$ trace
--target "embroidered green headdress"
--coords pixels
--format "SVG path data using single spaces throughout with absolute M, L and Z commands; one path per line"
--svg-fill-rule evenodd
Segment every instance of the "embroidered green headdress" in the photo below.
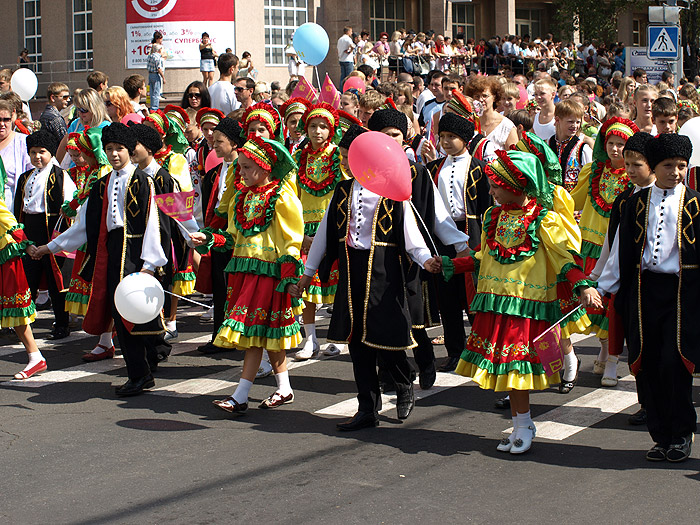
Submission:
M 520 151 L 510 151 L 498 150 L 496 153 L 498 158 L 487 165 L 486 172 L 489 177 L 494 183 L 508 191 L 518 194 L 524 194 L 537 200 L 538 203 L 547 209 L 551 210 L 553 204 L 552 187 L 547 179 L 543 166 L 539 159 L 533 154 Z

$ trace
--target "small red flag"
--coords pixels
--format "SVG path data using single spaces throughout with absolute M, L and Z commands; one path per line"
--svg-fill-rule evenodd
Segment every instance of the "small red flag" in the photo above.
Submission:
M 313 103 L 316 101 L 318 94 L 315 88 L 310 84 L 306 78 L 302 76 L 295 88 L 290 98 L 300 97 L 308 100 Z
M 334 84 L 327 73 L 326 74 L 325 79 L 321 89 L 321 92 L 319 96 L 319 102 L 325 102 L 331 105 L 336 109 L 340 109 L 340 94 L 336 88 Z

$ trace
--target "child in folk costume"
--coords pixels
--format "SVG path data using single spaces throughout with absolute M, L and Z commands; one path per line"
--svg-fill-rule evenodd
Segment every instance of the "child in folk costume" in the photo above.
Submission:
M 160 316 L 146 324 L 132 325 L 124 321 L 114 305 L 114 292 L 121 279 L 131 273 L 140 271 L 151 274 L 168 262 L 161 245 L 158 210 L 154 200 L 155 191 L 153 182 L 146 173 L 136 168 L 130 161 L 136 142 L 133 132 L 121 123 L 114 123 L 103 129 L 102 138 L 106 155 L 113 169 L 93 185 L 88 198 L 80 209 L 76 222 L 66 231 L 48 244 L 37 249 L 33 257 L 62 250 L 71 251 L 87 243 L 86 261 L 80 273 L 85 280 L 92 281 L 92 289 L 83 328 L 87 333 L 98 334 L 105 332 L 113 320 L 127 368 L 128 381 L 115 390 L 120 397 L 137 395 L 155 385 L 147 357 L 147 348 L 156 346 L 155 339 L 164 333 L 163 320 Z M 92 280 L 93 274 L 101 278 Z
M 236 191 L 234 182 L 237 165 L 237 149 L 243 146 L 242 129 L 238 122 L 231 118 L 224 118 L 219 122 L 214 131 L 213 147 L 217 156 L 223 163 L 209 171 L 203 181 L 203 202 L 208 203 L 205 210 L 204 227 L 214 230 L 225 230 L 229 222 L 229 205 Z M 197 348 L 200 352 L 210 354 L 226 350 L 213 344 L 226 315 L 226 277 L 225 270 L 232 256 L 231 246 L 216 246 L 207 253 L 201 255 L 200 269 L 197 278 L 197 289 L 203 293 L 211 293 L 213 297 L 212 315 L 214 323 L 211 341 Z M 267 369 L 271 372 L 271 366 Z
M 558 373 L 548 378 L 532 343 L 533 339 L 561 318 L 556 282 L 566 279 L 580 295 L 582 304 L 600 304 L 600 299 L 569 252 L 568 235 L 559 215 L 552 211 L 552 190 L 541 164 L 534 155 L 518 151 L 498 151 L 498 158 L 486 167 L 491 187 L 491 194 L 499 204 L 486 211 L 479 251 L 472 257 L 454 259 L 454 271 L 476 271 L 478 275 L 477 294 L 471 306 L 475 314 L 473 326 L 456 372 L 473 379 L 482 388 L 510 392 L 513 433 L 499 443 L 498 450 L 518 454 L 528 450 L 535 435 L 535 426 L 530 416 L 529 391 L 544 389 L 559 380 Z M 443 271 L 447 279 L 453 270 L 449 259 L 443 259 Z
M 284 180 L 296 166 L 288 152 L 281 143 L 252 136 L 239 151 L 237 177 L 234 183 L 236 190 L 227 207 L 228 223 L 226 231 L 207 228 L 190 236 L 201 252 L 205 252 L 215 246 L 233 248 L 232 257 L 227 267 L 228 279 L 227 314 L 214 343 L 220 347 L 246 349 L 240 382 L 233 395 L 213 403 L 226 412 L 239 414 L 247 411 L 249 392 L 262 360 L 263 349 L 267 349 L 278 386 L 277 390 L 260 404 L 260 408 L 273 408 L 294 401 L 294 394 L 289 381 L 285 351 L 294 347 L 300 342 L 299 326 L 295 318 L 301 311 L 301 301 L 288 293 L 288 287 L 296 283 L 303 270 L 300 254 L 303 232 L 302 206 L 298 198 Z
M 54 157 L 58 144 L 58 139 L 48 131 L 41 130 L 27 136 L 27 150 L 34 169 L 21 174 L 18 179 L 14 202 L 14 210 L 17 221 L 24 224 L 24 230 L 28 238 L 36 244 L 46 244 L 50 239 L 58 223 L 62 203 L 73 196 L 76 186 L 65 171 L 61 169 Z M 65 294 L 60 267 L 64 261 L 59 261 L 50 253 L 40 260 L 34 260 L 27 256 L 23 260 L 25 272 L 32 293 L 36 293 L 44 278 L 51 298 L 55 321 L 49 339 L 61 339 L 70 336 L 69 317 L 65 309 Z
M 630 358 L 630 368 L 643 392 L 647 415 L 647 426 L 655 444 L 646 454 L 647 460 L 679 462 L 689 458 L 694 433 L 697 429 L 697 417 L 692 398 L 692 379 L 699 374 L 700 355 L 697 342 L 700 337 L 700 325 L 696 320 L 695 307 L 700 290 L 700 252 L 697 241 L 700 231 L 700 193 L 683 185 L 692 151 L 690 138 L 674 134 L 662 134 L 646 143 L 646 156 L 656 176 L 654 185 L 639 191 L 627 200 L 620 218 L 619 229 L 598 286 L 602 292 L 616 293 L 615 305 L 623 320 Z
M 308 100 L 298 97 L 287 100 L 280 108 L 280 112 L 283 120 L 284 128 L 286 134 L 285 141 L 285 146 L 292 155 L 299 149 L 303 149 L 308 141 L 304 133 L 303 129 L 299 129 L 299 122 L 306 111 L 312 104 Z
M 405 351 L 417 345 L 412 335 L 412 322 L 408 307 L 405 279 L 406 250 L 413 261 L 432 272 L 439 271 L 439 259 L 432 257 L 425 244 L 408 201 L 400 203 L 380 196 L 363 187 L 356 180 L 342 180 L 338 184 L 312 244 L 303 276 L 294 291 L 299 296 L 310 283 L 317 269 L 322 280 L 327 278 L 335 265 L 339 270 L 339 281 L 328 336 L 329 340 L 348 343 L 358 392 L 358 412 L 349 420 L 337 425 L 339 430 L 352 431 L 379 425 L 377 415 L 382 406 L 377 369 L 377 360 L 379 356 L 396 384 L 397 394 L 397 413 L 400 420 L 408 418 L 414 406 L 414 397 L 410 366 Z M 366 130 L 352 125 L 339 144 L 343 169 L 350 175 L 347 153 L 352 141 Z
M 603 247 L 613 204 L 618 195 L 632 185 L 625 171 L 623 151 L 627 139 L 639 130 L 634 122 L 614 116 L 603 124 L 596 139 L 593 154 L 593 162 L 585 166 L 580 172 L 578 183 L 571 193 L 575 203 L 576 210 L 581 210 L 581 217 L 579 223 L 582 235 L 581 255 L 583 259 L 583 268 L 587 275 L 593 270 Z M 600 310 L 589 309 L 587 313 L 591 322 L 589 333 L 593 333 L 600 339 L 601 349 L 597 360 L 601 362 L 606 360 L 608 353 L 608 340 L 607 297 L 603 306 Z
M 219 123 L 225 116 L 220 110 L 212 108 L 201 108 L 196 115 L 196 123 L 200 127 L 204 139 L 196 150 L 197 164 L 197 169 L 196 173 L 192 173 L 192 178 L 193 188 L 195 192 L 194 207 L 193 211 L 195 218 L 200 226 L 204 228 L 204 217 L 208 203 L 203 201 L 202 196 L 204 180 L 206 173 L 205 169 L 206 161 L 214 146 L 214 130 Z
M 64 202 L 62 209 L 62 214 L 70 219 L 76 217 L 78 208 L 87 200 L 93 184 L 109 172 L 111 168 L 102 148 L 102 128 L 90 128 L 75 137 L 68 140 L 67 150 L 77 167 L 84 165 L 89 166 L 89 171 L 83 183 L 75 193 L 72 200 Z M 86 315 L 91 289 L 91 282 L 82 278 L 80 272 L 83 266 L 86 250 L 86 244 L 77 249 L 71 275 L 69 288 L 66 295 L 65 308 L 70 314 L 82 316 Z M 83 355 L 82 360 L 89 362 L 113 358 L 115 353 L 112 329 L 111 325 L 108 330 L 101 334 L 98 342 L 93 350 Z
M 193 188 L 188 162 L 184 155 L 188 145 L 184 132 L 190 121 L 186 111 L 178 106 L 167 105 L 165 111 L 157 110 L 144 119 L 143 123 L 156 129 L 162 136 L 164 147 L 155 154 L 155 160 L 169 172 L 175 183 L 174 192 L 190 192 Z M 191 295 L 194 291 L 196 276 L 192 267 L 189 248 L 180 235 L 171 238 L 173 242 L 173 248 L 177 264 L 174 265 L 172 278 L 173 292 L 178 295 Z M 166 326 L 166 340 L 178 338 L 176 319 L 178 299 L 173 296 L 170 301 L 170 309 Z
M 331 105 L 322 102 L 308 107 L 300 122 L 309 141 L 302 150 L 298 150 L 294 157 L 298 167 L 297 183 L 299 191 L 298 195 L 303 207 L 304 227 L 304 241 L 302 245 L 302 260 L 305 260 L 314 237 L 327 208 L 337 183 L 344 178 L 339 166 L 339 158 L 338 147 L 332 141 L 339 125 L 339 118 L 337 112 Z M 304 296 L 303 322 L 306 334 L 306 343 L 295 355 L 296 360 L 306 360 L 317 354 L 319 349 L 316 333 L 315 317 L 316 305 L 329 304 L 333 303 L 338 282 L 338 271 L 335 267 L 330 273 L 329 280 L 325 282 L 315 277 Z M 325 353 L 330 356 L 340 354 L 340 349 L 334 344 L 330 344 Z
M 16 219 L 5 203 L 4 199 L 0 197 L 0 328 L 13 328 L 15 332 L 27 351 L 29 361 L 26 367 L 13 377 L 18 380 L 26 379 L 47 369 L 46 361 L 36 345 L 30 325 L 36 319 L 35 306 L 32 300 L 32 295 L 27 282 L 21 258 L 27 248 L 33 248 L 22 229 L 22 225 L 17 223 Z M 1 158 L 0 161 L 0 187 L 4 188 L 7 176 Z
M 563 185 L 562 170 L 559 160 L 553 150 L 543 140 L 533 133 L 526 131 L 521 139 L 512 149 L 534 154 L 542 165 L 553 192 L 553 211 L 557 213 L 561 219 L 567 235 L 568 244 L 567 249 L 576 260 L 580 261 L 581 239 L 581 232 L 575 217 L 575 207 L 573 199 Z M 564 369 L 558 391 L 565 394 L 570 392 L 575 387 L 580 360 L 576 356 L 570 337 L 572 333 L 585 333 L 591 323 L 584 308 L 573 312 L 579 303 L 569 282 L 558 282 L 560 306 L 563 315 L 570 314 L 561 326 L 561 346 L 564 357 Z

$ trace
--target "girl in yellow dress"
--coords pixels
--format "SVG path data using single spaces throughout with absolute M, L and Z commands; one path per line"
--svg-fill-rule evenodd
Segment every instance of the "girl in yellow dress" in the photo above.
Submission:
M 528 450 L 535 435 L 535 426 L 530 416 L 529 390 L 542 390 L 559 381 L 559 373 L 548 377 L 532 344 L 533 339 L 562 317 L 556 285 L 559 280 L 567 280 L 580 295 L 582 304 L 599 304 L 600 300 L 568 250 L 569 244 L 567 232 L 560 215 L 552 211 L 552 190 L 540 162 L 534 155 L 518 151 L 498 151 L 498 158 L 486 167 L 492 195 L 499 204 L 486 211 L 481 238 L 481 249 L 471 257 L 451 260 L 443 258 L 443 270 L 447 279 L 451 272 L 477 271 L 478 276 L 477 293 L 470 307 L 475 314 L 472 329 L 456 370 L 458 374 L 472 378 L 480 387 L 497 391 L 510 391 L 513 433 L 499 443 L 498 450 L 518 454 Z
M 332 141 L 339 127 L 339 117 L 337 111 L 328 103 L 318 103 L 307 109 L 301 119 L 301 124 L 309 140 L 305 147 L 295 153 L 295 159 L 299 167 L 297 177 L 298 194 L 303 207 L 304 227 L 304 241 L 302 245 L 302 257 L 304 261 L 338 182 L 344 178 L 340 169 L 338 146 Z M 302 349 L 295 354 L 296 360 L 305 360 L 314 356 L 319 350 L 315 329 L 315 319 L 316 305 L 333 303 L 338 283 L 338 270 L 337 265 L 331 270 L 329 282 L 323 282 L 315 275 L 303 297 L 304 301 L 303 321 L 307 339 Z M 330 355 L 338 355 L 339 349 L 334 345 L 329 345 Z
M 225 399 L 214 401 L 216 406 L 230 413 L 244 413 L 248 407 L 248 394 L 260 365 L 264 348 L 268 352 L 278 385 L 277 390 L 261 404 L 260 408 L 271 408 L 292 402 L 294 398 L 286 365 L 286 350 L 293 348 L 301 342 L 300 329 L 295 317 L 301 313 L 301 301 L 287 293 L 288 286 L 297 282 L 303 271 L 300 253 L 304 229 L 301 203 L 289 185 L 283 182 L 296 165 L 284 146 L 278 142 L 252 136 L 239 151 L 235 196 L 230 199 L 227 210 L 228 224 L 226 232 L 205 228 L 191 237 L 199 252 L 206 253 L 210 248 L 225 246 L 234 251 L 226 270 L 228 274 L 227 314 L 214 342 L 217 347 L 246 349 L 241 379 L 234 394 Z

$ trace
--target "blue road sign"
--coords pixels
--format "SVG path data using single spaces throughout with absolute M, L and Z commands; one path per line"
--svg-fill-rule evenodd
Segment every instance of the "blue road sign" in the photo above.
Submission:
M 648 49 L 647 56 L 651 59 L 663 59 L 678 60 L 681 48 L 679 27 L 674 25 L 670 26 L 650 26 L 648 28 Z

